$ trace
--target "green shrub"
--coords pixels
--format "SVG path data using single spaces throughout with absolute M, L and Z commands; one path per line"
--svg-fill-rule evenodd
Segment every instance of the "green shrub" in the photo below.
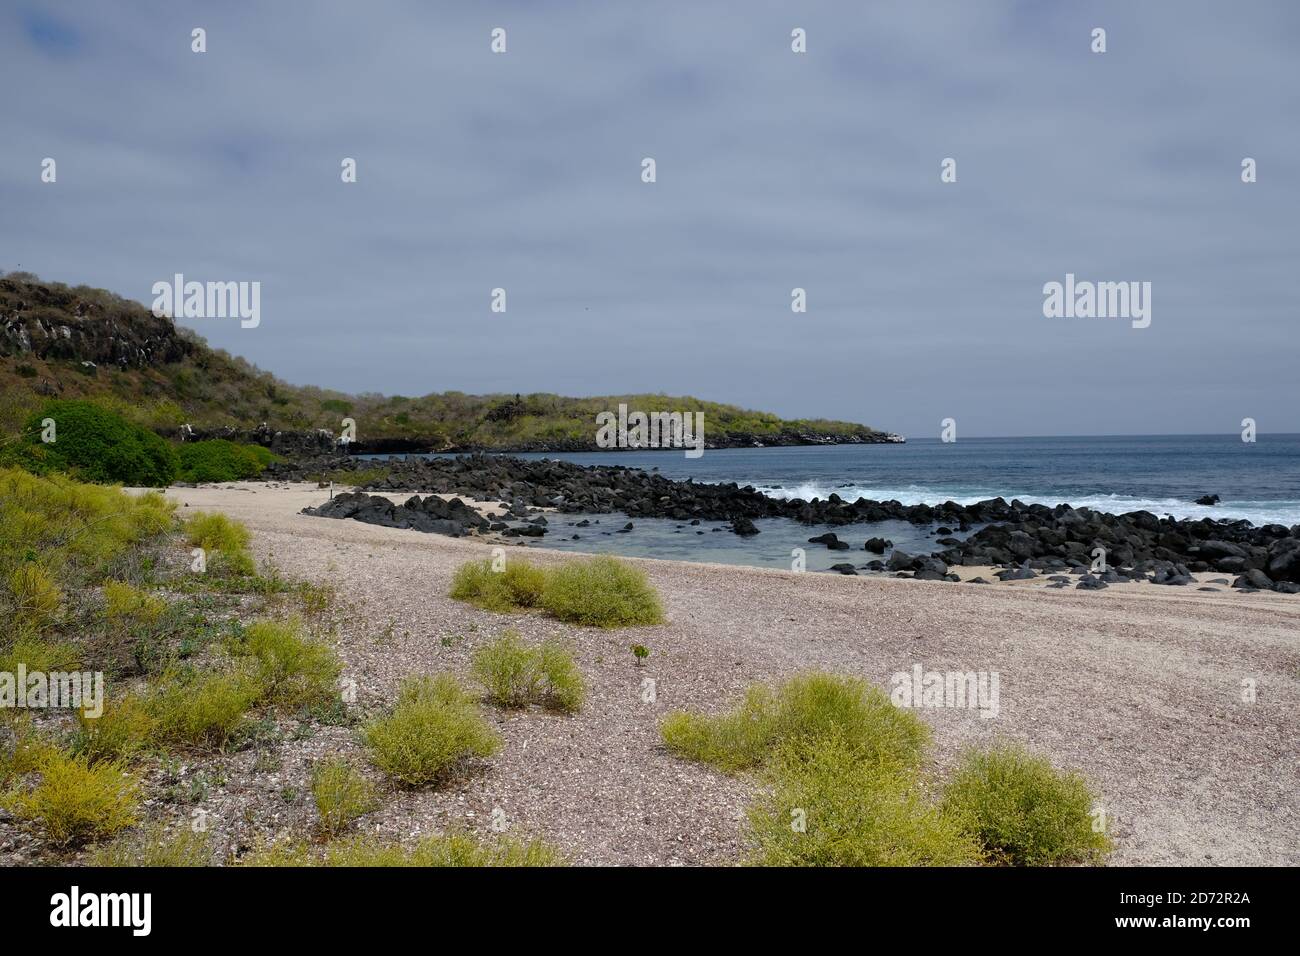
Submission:
M 136 823 L 139 798 L 139 786 L 114 762 L 102 762 L 92 765 L 85 756 L 72 756 L 56 751 L 47 755 L 38 768 L 40 782 L 29 792 L 12 794 L 9 801 L 10 808 L 19 818 L 40 824 L 51 843 L 62 846 L 109 836 Z
M 263 695 L 264 689 L 254 674 L 246 669 L 237 667 L 225 672 L 202 674 L 172 670 L 164 675 L 147 700 L 147 710 L 155 722 L 159 740 L 171 744 L 202 749 L 223 749 L 240 729 L 247 713 Z
M 1091 811 L 1094 797 L 1086 781 L 1078 774 L 1057 772 L 1046 759 L 1032 756 L 1019 747 L 1001 744 L 983 752 L 969 752 L 945 789 L 942 807 L 980 844 L 994 861 L 1015 865 L 1038 865 L 1093 860 L 1107 851 L 1110 845 L 1104 834 L 1093 831 Z
M 133 623 L 152 624 L 158 620 L 166 609 L 166 603 L 163 599 L 136 588 L 127 583 L 110 580 L 104 583 L 105 614 L 111 624 Z
M 663 608 L 657 593 L 642 571 L 612 557 L 602 556 L 589 559 L 569 562 L 551 570 L 547 576 L 541 602 L 546 611 L 561 620 L 586 625 L 612 627 L 659 624 L 664 620 Z
M 276 458 L 269 450 L 258 445 L 237 444 L 223 439 L 208 440 L 182 443 L 177 447 L 179 480 L 190 482 L 229 482 L 255 477 Z
M 679 756 L 713 765 L 731 772 L 759 767 L 778 749 L 812 749 L 824 737 L 841 735 L 864 762 L 878 766 L 917 767 L 930 737 L 927 726 L 911 711 L 895 707 L 883 691 L 859 679 L 812 672 L 792 678 L 774 690 L 762 685 L 751 686 L 737 709 L 711 718 L 675 711 L 661 722 L 661 733 L 666 745 Z
M 188 543 L 212 551 L 238 552 L 248 549 L 251 538 L 249 531 L 242 523 L 235 521 L 220 513 L 200 512 L 190 514 L 184 525 Z
M 979 848 L 957 823 L 923 798 L 909 769 L 863 760 L 857 743 L 838 731 L 820 737 L 812 747 L 783 748 L 772 761 L 772 788 L 761 795 L 747 813 L 748 835 L 754 847 L 750 863 L 768 866 L 967 866 L 980 862 Z
M 86 864 L 93 867 L 142 867 L 155 868 L 202 867 L 210 865 L 212 852 L 209 835 L 204 832 L 196 832 L 187 826 L 181 826 L 169 831 L 164 824 L 156 823 L 138 833 L 124 834 L 111 842 L 94 848 L 87 857 Z
M 100 582 L 106 566 L 140 544 L 162 535 L 171 528 L 174 506 L 157 493 L 130 496 L 117 489 L 79 483 L 60 475 L 35 476 L 16 469 L 0 469 L 0 574 L 0 581 L 8 582 L 11 574 L 22 565 L 36 561 L 67 588 Z M 0 591 L 12 603 L 7 587 Z
M 79 652 L 70 645 L 19 635 L 6 651 L 0 652 L 0 672 L 16 673 L 20 663 L 27 672 L 41 671 L 47 673 L 54 671 L 66 671 L 74 669 L 79 663 Z
M 21 563 L 9 573 L 7 584 L 14 603 L 15 622 L 17 626 L 39 629 L 47 625 L 57 616 L 62 600 L 62 595 L 52 574 L 35 561 Z
M 157 728 L 157 723 L 144 700 L 132 693 L 115 700 L 103 701 L 103 713 L 97 718 L 88 717 L 84 711 L 78 714 L 78 729 L 74 738 L 73 749 L 75 753 L 84 755 L 92 762 L 107 760 L 128 761 L 149 748 Z
M 30 713 L 2 712 L 0 716 L 0 787 L 6 786 L 14 780 L 36 771 L 46 759 L 57 754 L 58 750 L 50 740 L 36 731 Z
M 454 575 L 450 595 L 453 599 L 465 601 L 483 609 L 498 612 L 505 612 L 537 606 L 546 584 L 547 572 L 523 560 L 513 559 L 506 562 L 502 570 L 494 572 L 491 559 L 478 562 L 469 562 L 459 567 Z
M 474 674 L 484 686 L 491 701 L 503 707 L 520 707 L 536 704 L 571 713 L 580 709 L 585 693 L 584 682 L 570 651 L 557 641 L 548 640 L 535 647 L 525 645 L 516 631 L 508 629 L 496 640 L 478 650 L 473 656 L 472 667 Z
M 19 445 L 13 452 L 15 462 L 41 475 L 53 470 L 66 472 L 83 481 L 153 487 L 169 485 L 176 478 L 177 457 L 171 445 L 155 434 L 90 401 L 55 398 L 28 419 Z M 43 421 L 48 418 L 55 422 L 54 442 L 42 442 Z
M 331 843 L 320 849 L 301 843 L 282 844 L 248 855 L 242 863 L 249 866 L 300 867 L 309 866 L 345 867 L 550 867 L 567 865 L 564 856 L 540 840 L 526 842 L 505 838 L 485 843 L 463 834 L 424 837 L 412 848 L 390 845 L 378 845 L 361 838 Z
M 484 719 L 475 701 L 450 674 L 433 677 L 409 678 L 403 682 L 396 707 L 391 715 L 371 721 L 364 732 L 373 763 L 399 783 L 409 787 L 418 787 L 441 782 L 469 758 L 488 758 L 500 748 L 500 738 Z
M 245 628 L 231 643 L 231 652 L 250 656 L 257 661 L 257 676 L 267 701 L 287 710 L 327 703 L 337 695 L 336 683 L 341 671 L 341 665 L 335 651 L 322 641 L 306 638 L 301 633 L 301 622 L 296 618 L 285 621 L 271 620 L 257 621 Z
M 312 793 L 319 816 L 321 830 L 326 834 L 332 836 L 344 831 L 358 818 L 374 809 L 378 803 L 374 786 L 346 761 L 338 758 L 330 758 L 321 761 L 313 768 L 312 781 Z
M 251 536 L 246 526 L 219 513 L 195 512 L 186 521 L 184 527 L 188 544 L 204 549 L 208 554 L 208 570 L 216 572 L 228 570 L 237 575 L 248 576 L 256 574 L 256 566 L 248 549 Z

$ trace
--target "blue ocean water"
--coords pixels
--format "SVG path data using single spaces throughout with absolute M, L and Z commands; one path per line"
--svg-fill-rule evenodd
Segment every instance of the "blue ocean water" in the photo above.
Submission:
M 911 439 L 904 445 L 857 445 L 715 450 L 693 460 L 676 451 L 618 451 L 546 456 L 585 464 L 623 464 L 658 471 L 667 477 L 711 482 L 734 481 L 779 497 L 824 498 L 833 492 L 850 501 L 860 497 L 913 504 L 955 501 L 963 504 L 998 496 L 1051 505 L 1063 503 L 1117 513 L 1140 510 L 1179 517 L 1244 518 L 1256 523 L 1300 524 L 1300 435 L 1261 435 L 1251 444 L 1234 435 L 1005 438 L 969 438 L 946 444 L 937 439 Z M 1213 507 L 1195 505 L 1194 498 L 1217 493 L 1222 501 Z
M 716 450 L 690 460 L 680 451 L 625 451 L 518 456 L 528 458 L 556 458 L 582 464 L 619 464 L 657 471 L 667 477 L 700 482 L 738 482 L 777 497 L 867 499 L 936 504 L 949 500 L 965 504 L 997 496 L 1050 505 L 1062 503 L 1115 513 L 1139 510 L 1178 517 L 1246 519 L 1255 524 L 1300 525 L 1300 435 L 1260 435 L 1255 443 L 1242 442 L 1238 435 L 1031 438 L 969 438 L 946 444 L 937 439 L 913 439 L 902 445 L 858 445 Z M 574 526 L 582 516 L 555 515 L 541 546 L 567 550 L 789 568 L 799 548 L 809 570 L 823 570 L 840 561 L 859 565 L 875 556 L 861 550 L 866 537 L 879 536 L 912 553 L 934 551 L 935 528 L 895 522 L 825 529 L 778 518 L 757 521 L 761 534 L 745 539 L 728 532 L 721 521 L 692 526 L 666 519 L 636 519 L 633 532 L 620 532 L 627 519 L 609 515 L 588 516 L 593 523 L 585 529 Z M 810 536 L 830 529 L 852 544 L 852 552 L 833 552 L 806 542 Z M 1215 506 L 1195 505 L 1194 498 L 1217 493 L 1223 500 Z

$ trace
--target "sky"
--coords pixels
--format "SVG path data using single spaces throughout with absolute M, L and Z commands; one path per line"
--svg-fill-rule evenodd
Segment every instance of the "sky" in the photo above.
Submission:
M 712 2 L 236 3 L 6 3 L 0 17 L 0 268 L 109 289 L 150 305 L 157 280 L 261 282 L 260 325 L 220 317 L 185 321 L 210 341 L 294 383 L 413 396 L 434 391 L 687 394 L 796 417 L 842 418 L 917 437 L 937 437 L 946 417 L 966 436 L 1238 432 L 1246 416 L 1264 432 L 1300 432 L 1298 213 L 1300 206 L 1300 3 L 1277 2 Z M 1044 317 L 1044 283 L 1077 280 L 1151 283 L 1151 325 L 1137 329 L 1125 318 Z M 342 182 L 342 159 L 356 159 L 357 182 Z M 807 312 L 792 312 L 792 289 L 806 289 Z M 1256 160 L 1257 182 L 1242 183 L 1243 158 Z M 193 28 L 206 30 L 207 52 L 191 51 Z M 506 289 L 506 312 L 491 311 L 492 289 Z M 806 30 L 806 54 L 791 51 L 793 29 Z M 491 51 L 492 29 L 505 29 L 506 53 Z M 57 161 L 55 183 L 40 180 L 45 157 Z M 956 160 L 956 182 L 940 181 L 944 159 Z M 656 182 L 642 182 L 643 158 L 655 159 Z M 1092 52 L 1094 28 L 1106 30 L 1106 52 Z

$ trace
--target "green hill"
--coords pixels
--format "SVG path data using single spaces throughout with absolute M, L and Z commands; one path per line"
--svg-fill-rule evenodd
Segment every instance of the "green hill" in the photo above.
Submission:
M 264 423 L 272 431 L 304 433 L 322 429 L 338 434 L 343 418 L 354 418 L 361 446 L 506 449 L 594 447 L 595 415 L 624 403 L 633 411 L 703 411 L 710 444 L 785 444 L 882 441 L 885 435 L 861 424 L 822 420 L 784 420 L 772 414 L 686 397 L 635 395 L 572 398 L 545 393 L 471 395 L 458 392 L 436 392 L 420 397 L 347 394 L 311 386 L 290 385 L 245 360 L 209 346 L 197 333 L 155 316 L 141 304 L 103 290 L 42 281 L 25 272 L 0 276 L 0 427 L 11 433 L 47 398 L 92 398 L 135 422 L 172 437 L 187 423 L 200 433 L 250 433 Z

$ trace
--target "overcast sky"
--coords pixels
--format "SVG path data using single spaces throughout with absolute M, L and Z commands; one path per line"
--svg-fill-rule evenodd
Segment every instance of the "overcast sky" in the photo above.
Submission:
M 1266 431 L 1300 431 L 1300 230 L 1300 4 L 1292 2 L 672 2 L 6 3 L 0 19 L 0 266 L 151 302 L 151 284 L 181 271 L 188 279 L 262 282 L 261 326 L 249 330 L 226 318 L 188 322 L 211 341 L 295 383 L 413 395 L 432 391 L 689 394 L 797 416 L 848 418 L 914 436 L 938 436 L 941 418 L 956 418 L 960 435 L 1236 432 L 1247 415 Z M 1142 330 L 1123 320 L 1043 317 L 1044 282 L 1078 279 L 1152 282 L 1152 323 Z M 791 288 L 807 289 L 808 313 L 791 313 Z M 358 160 L 358 183 L 341 183 L 342 158 Z M 491 28 L 507 30 L 507 53 L 490 52 Z M 1242 158 L 1258 161 L 1258 183 L 1241 183 Z M 492 288 L 507 289 L 507 312 L 489 311 Z M 208 52 L 191 53 L 192 28 L 206 28 Z M 939 181 L 943 158 L 957 159 L 957 183 Z M 44 157 L 57 160 L 57 183 L 39 181 Z M 1091 53 L 1093 27 L 1106 28 L 1107 53 Z M 793 28 L 807 30 L 807 54 L 790 51 Z M 642 158 L 656 159 L 658 182 L 641 182 Z

